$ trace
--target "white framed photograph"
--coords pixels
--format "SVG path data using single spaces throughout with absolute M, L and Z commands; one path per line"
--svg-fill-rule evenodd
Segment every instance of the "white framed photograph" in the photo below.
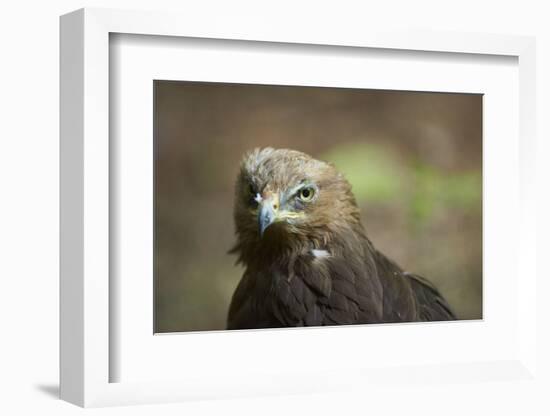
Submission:
M 321 27 L 305 33 L 294 27 L 238 26 L 221 21 L 206 27 L 189 16 L 86 8 L 61 17 L 61 398 L 83 407 L 300 393 L 425 384 L 533 379 L 536 372 L 534 193 L 533 186 L 534 40 L 526 37 L 455 33 L 357 31 L 336 33 Z

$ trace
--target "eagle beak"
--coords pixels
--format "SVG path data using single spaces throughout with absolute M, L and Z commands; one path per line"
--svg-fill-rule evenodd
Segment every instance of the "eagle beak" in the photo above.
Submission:
M 278 198 L 274 197 L 265 200 L 260 204 L 258 212 L 258 219 L 259 231 L 260 237 L 263 237 L 265 230 L 272 224 L 276 221 L 278 212 Z

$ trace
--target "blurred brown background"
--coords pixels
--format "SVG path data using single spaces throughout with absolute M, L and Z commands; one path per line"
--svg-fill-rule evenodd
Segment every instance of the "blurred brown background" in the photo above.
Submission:
M 375 246 L 407 270 L 426 276 L 439 288 L 461 319 L 480 319 L 482 311 L 482 95 L 208 83 L 155 81 L 155 144 L 156 148 L 155 187 L 155 266 L 155 332 L 164 332 L 224 329 L 230 298 L 243 272 L 241 266 L 235 266 L 235 257 L 227 254 L 234 242 L 233 208 L 233 188 L 241 157 L 249 149 L 266 146 L 292 148 L 335 163 L 351 182 L 362 211 L 363 224 Z

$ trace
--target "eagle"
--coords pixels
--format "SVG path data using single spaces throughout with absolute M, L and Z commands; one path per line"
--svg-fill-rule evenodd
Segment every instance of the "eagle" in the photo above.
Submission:
M 314 158 L 299 151 L 287 149 L 261 148 L 248 152 L 242 160 L 236 183 L 234 214 L 237 241 L 231 252 L 236 254 L 245 271 L 231 299 L 227 321 L 227 329 L 246 329 L 453 320 L 456 318 L 449 305 L 437 289 L 425 278 L 405 271 L 375 248 L 367 236 L 360 217 L 360 212 L 350 184 L 334 165 Z

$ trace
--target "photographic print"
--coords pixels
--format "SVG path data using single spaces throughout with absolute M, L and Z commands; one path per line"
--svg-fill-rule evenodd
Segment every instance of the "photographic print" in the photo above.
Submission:
M 156 333 L 482 319 L 482 94 L 401 91 L 158 80 L 154 82 L 154 176 L 154 285 L 155 329 Z

